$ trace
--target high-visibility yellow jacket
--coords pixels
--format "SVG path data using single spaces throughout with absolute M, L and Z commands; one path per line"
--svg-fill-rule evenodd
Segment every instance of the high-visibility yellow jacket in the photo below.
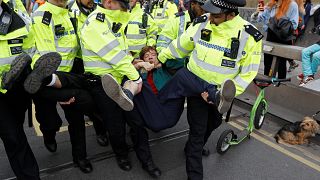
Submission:
M 62 57 L 62 61 L 60 65 L 58 70 L 68 72 L 72 69 L 73 62 L 79 48 L 77 37 L 75 33 L 75 30 L 70 19 L 71 16 L 68 9 L 59 7 L 52 4 L 48 2 L 38 8 L 32 15 L 33 24 L 32 29 L 35 35 L 36 52 L 33 58 L 33 64 L 40 56 L 49 52 L 58 52 Z
M 189 62 L 187 68 L 193 73 L 202 79 L 208 82 L 219 86 L 227 79 L 231 79 L 235 82 L 236 88 L 236 95 L 243 93 L 246 88 L 257 74 L 260 62 L 261 56 L 262 40 L 256 42 L 254 38 L 245 31 L 245 25 L 250 24 L 238 15 L 232 19 L 223 23 L 218 26 L 211 24 L 207 18 L 205 22 L 196 24 L 197 25 L 191 27 L 177 39 L 172 42 L 169 47 L 161 51 L 159 55 L 159 60 L 164 63 L 167 59 L 171 59 L 185 57 L 191 53 Z M 225 53 L 230 53 L 232 37 L 237 38 L 240 30 L 240 39 L 239 37 L 240 45 L 236 60 L 225 56 Z M 201 32 L 204 28 L 211 33 L 209 38 L 201 38 Z M 204 15 L 209 17 L 209 14 Z
M 183 14 L 174 16 L 169 19 L 162 30 L 159 34 L 159 36 L 157 40 L 157 52 L 159 52 L 163 49 L 169 46 L 169 45 L 173 40 L 182 35 L 183 31 L 184 33 L 187 28 L 187 25 L 190 25 L 191 21 L 191 19 L 189 13 L 183 13 Z
M 135 56 L 133 57 L 138 57 L 139 54 L 142 48 L 147 45 L 150 46 L 155 46 L 158 31 L 158 27 L 155 23 L 155 22 L 149 14 L 144 14 L 143 10 L 141 9 L 140 4 L 137 3 L 135 7 L 132 10 L 130 14 L 130 19 L 127 27 L 127 31 L 126 35 L 128 46 L 128 50 Z M 143 16 L 147 16 L 147 25 L 146 27 L 142 27 L 143 23 Z
M 68 3 L 68 7 L 71 12 L 70 13 L 72 17 L 76 18 L 77 22 L 76 24 L 77 32 L 78 39 L 80 40 L 79 35 L 80 35 L 80 31 L 87 18 L 90 13 L 91 12 L 82 12 L 80 9 L 78 4 L 76 0 L 72 0 Z M 77 55 L 78 58 L 82 58 L 81 52 L 82 52 L 80 48 L 79 49 Z
M 0 35 L 0 74 L 1 74 L 9 70 L 11 64 L 15 57 L 23 52 L 27 53 L 28 54 L 32 57 L 34 52 L 34 40 L 33 36 L 29 31 L 31 27 L 31 21 L 30 17 L 26 14 L 23 13 L 17 9 L 15 9 L 12 15 L 12 22 L 20 22 L 16 29 L 13 29 L 10 31 L 5 35 Z M 6 3 L 2 3 L 2 8 L 6 7 L 6 9 L 10 9 Z M 7 91 L 0 87 L 0 92 L 4 93 Z M 1 83 L 2 77 L 1 79 L 0 77 L 0 85 Z
M 115 77 L 119 83 L 123 80 L 123 76 L 127 76 L 131 80 L 138 80 L 140 77 L 137 71 L 131 63 L 134 57 L 128 55 L 128 47 L 126 42 L 126 38 L 124 32 L 128 22 L 130 14 L 127 12 L 123 12 L 119 10 L 109 10 L 98 6 L 96 10 L 89 15 L 87 20 L 80 32 L 82 55 L 86 72 L 90 72 L 94 74 L 102 76 L 107 73 L 109 73 Z M 116 25 L 114 24 L 118 24 L 121 23 L 121 28 L 115 32 L 111 29 L 115 29 Z
M 10 0 L 12 1 L 8 0 L 4 0 L 2 1 L 8 4 L 8 2 L 11 2 L 15 11 L 19 10 L 23 13 L 27 15 L 28 14 L 25 7 L 22 2 L 21 0 Z
M 153 10 L 151 13 L 155 21 L 159 28 L 159 32 L 161 31 L 164 26 L 167 22 L 169 18 L 169 17 L 173 16 L 178 12 L 178 8 L 177 8 L 176 4 L 173 3 L 173 1 L 164 0 L 160 0 L 157 2 L 158 3 L 154 5 Z

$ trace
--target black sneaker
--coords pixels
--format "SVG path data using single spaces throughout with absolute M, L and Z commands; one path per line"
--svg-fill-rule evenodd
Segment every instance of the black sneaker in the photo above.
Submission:
M 62 59 L 60 54 L 55 52 L 52 52 L 45 54 L 38 59 L 35 64 L 32 72 L 27 78 L 24 83 L 24 87 L 27 92 L 31 94 L 35 94 L 40 88 L 42 84 L 43 79 L 52 75 L 58 68 L 60 64 Z
M 236 90 L 236 88 L 234 83 L 232 80 L 228 79 L 221 85 L 221 87 L 220 91 L 218 91 L 216 99 L 216 104 L 218 108 L 218 111 L 222 114 L 223 114 L 229 110 L 233 100 L 235 96 Z
M 132 99 L 133 99 L 133 95 L 130 91 L 126 89 L 122 89 L 122 88 L 111 74 L 107 74 L 103 76 L 102 76 L 101 80 L 103 88 L 106 94 L 124 110 L 126 111 L 130 111 L 133 109 L 134 105 Z
M 7 90 L 11 89 L 13 85 L 27 66 L 31 66 L 30 65 L 32 61 L 31 57 L 27 54 L 25 53 L 23 53 L 19 55 L 15 57 L 15 58 L 12 62 L 9 71 L 4 73 L 2 77 L 1 86 L 3 89 L 7 89 Z

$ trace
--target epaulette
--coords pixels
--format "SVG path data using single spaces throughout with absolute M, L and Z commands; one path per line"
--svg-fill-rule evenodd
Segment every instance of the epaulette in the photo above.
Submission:
M 45 11 L 43 15 L 42 22 L 44 24 L 49 26 L 50 23 L 52 18 L 52 13 L 48 12 L 50 11 Z
M 205 15 L 198 17 L 194 19 L 193 24 L 193 26 L 199 23 L 207 22 L 205 21 L 209 18 Z
M 175 16 L 178 17 L 185 15 L 186 14 L 182 11 L 180 12 L 175 13 Z
M 253 37 L 256 42 L 260 41 L 264 37 L 262 33 L 252 25 L 250 24 L 248 25 L 244 25 L 245 29 L 246 32 L 252 36 L 253 36 Z
M 101 22 L 104 22 L 105 18 L 105 14 L 103 13 L 99 13 L 101 12 L 97 13 L 96 19 Z

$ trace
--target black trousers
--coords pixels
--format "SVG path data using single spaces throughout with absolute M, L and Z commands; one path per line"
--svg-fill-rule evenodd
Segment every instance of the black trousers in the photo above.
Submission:
M 143 120 L 137 110 L 134 107 L 134 110 L 129 112 L 125 112 L 111 99 L 106 95 L 102 87 L 101 80 L 90 86 L 90 92 L 96 104 L 102 118 L 105 123 L 107 130 L 109 134 L 110 143 L 114 152 L 117 157 L 128 157 L 128 147 L 126 141 L 126 122 L 131 128 L 130 133 L 138 159 L 143 163 L 147 163 L 152 160 L 151 153 L 149 147 L 148 138 L 148 134 L 144 126 Z
M 75 97 L 75 102 L 69 105 L 61 105 L 64 111 L 65 116 L 69 124 L 68 128 L 70 136 L 72 147 L 72 154 L 74 159 L 82 159 L 86 157 L 85 127 L 84 118 L 84 114 L 91 113 L 94 109 L 94 104 L 91 96 L 89 92 L 85 88 L 85 81 L 82 76 L 76 74 L 61 72 L 56 72 L 62 84 L 62 88 L 58 89 L 50 87 L 45 86 L 41 88 L 39 92 L 33 96 L 36 112 L 36 118 L 40 124 L 40 128 L 44 135 L 51 135 L 58 131 L 61 125 L 61 120 L 57 111 L 56 107 L 56 103 L 60 101 L 68 101 L 70 98 Z
M 216 107 L 208 104 L 200 97 L 187 97 L 187 116 L 188 122 L 190 129 L 189 133 L 189 137 L 185 147 L 186 155 L 186 168 L 188 179 L 193 180 L 203 180 L 202 150 L 204 145 L 205 145 L 213 130 L 220 126 L 222 119 L 222 115 L 218 112 Z
M 17 179 L 30 180 L 39 179 L 39 169 L 36 160 L 27 140 L 23 127 L 25 117 L 25 113 L 27 109 L 28 103 L 31 103 L 30 98 L 27 93 L 23 92 L 23 87 L 20 87 L 20 91 L 13 90 L 9 91 L 5 94 L 0 93 L 0 117 L 1 115 L 0 124 L 0 138 L 2 139 L 11 167 L 17 178 Z
M 277 57 L 278 63 L 279 61 L 278 68 L 278 76 L 276 76 L 280 79 L 282 79 L 286 78 L 287 70 L 286 64 L 288 59 L 281 57 Z M 279 40 L 279 39 L 268 27 L 267 36 L 266 40 L 272 42 L 280 43 L 283 44 L 292 45 L 292 41 L 285 41 Z M 268 77 L 272 64 L 273 56 L 268 54 L 264 54 L 264 75 L 267 75 Z

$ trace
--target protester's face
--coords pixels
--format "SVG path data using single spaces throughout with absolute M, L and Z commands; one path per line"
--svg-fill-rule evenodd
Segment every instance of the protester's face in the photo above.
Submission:
M 152 50 L 148 51 L 148 52 L 144 54 L 143 59 L 145 62 L 149 62 L 149 63 L 157 65 L 158 62 L 157 57 L 157 52 L 155 50 Z
M 93 8 L 94 4 L 94 1 L 92 0 L 80 0 L 81 4 L 85 6 L 87 8 Z
M 194 12 L 197 17 L 202 15 L 206 12 L 201 8 L 201 5 L 200 4 L 195 2 L 191 2 L 191 10 Z

